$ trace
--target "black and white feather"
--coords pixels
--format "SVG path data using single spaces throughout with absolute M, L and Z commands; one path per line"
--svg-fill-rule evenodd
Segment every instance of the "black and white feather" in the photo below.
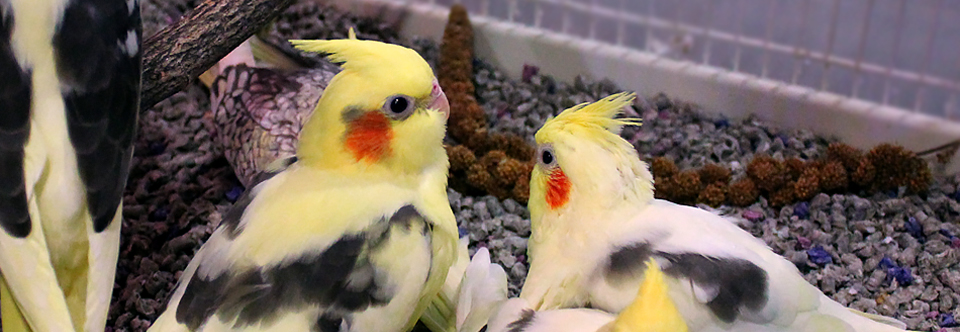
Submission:
M 135 0 L 48 0 L 38 1 L 0 0 L 0 78 L 0 186 L 0 269 L 28 323 L 35 330 L 103 330 L 111 296 L 119 242 L 120 204 L 130 165 L 137 120 L 140 90 L 141 28 L 139 2 Z
M 532 302 L 536 299 L 543 299 L 539 310 L 562 308 L 589 307 L 612 313 L 620 312 L 632 302 L 644 275 L 645 263 L 651 258 L 656 260 L 668 278 L 669 295 L 692 331 L 819 331 L 842 332 L 868 331 L 902 331 L 903 324 L 890 319 L 851 311 L 827 297 L 802 277 L 796 266 L 771 250 L 761 241 L 726 219 L 704 210 L 655 199 L 641 209 L 625 210 L 618 216 L 616 211 L 608 215 L 610 221 L 616 220 L 616 231 L 568 238 L 573 243 L 594 243 L 589 246 L 538 245 L 531 255 L 531 269 L 521 296 Z M 539 240 L 553 244 L 558 242 Z

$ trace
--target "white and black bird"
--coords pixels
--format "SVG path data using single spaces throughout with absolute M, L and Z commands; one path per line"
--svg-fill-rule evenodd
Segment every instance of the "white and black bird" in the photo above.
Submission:
M 548 120 L 535 136 L 538 146 L 537 163 L 531 175 L 530 196 L 531 235 L 528 245 L 530 268 L 520 295 L 535 310 L 589 307 L 619 314 L 631 303 L 646 275 L 645 262 L 654 258 L 662 267 L 669 295 L 691 331 L 714 332 L 883 332 L 903 331 L 904 324 L 894 319 L 851 310 L 828 297 L 804 279 L 794 264 L 772 251 L 766 244 L 724 217 L 698 208 L 683 206 L 654 198 L 653 177 L 633 146 L 619 135 L 622 126 L 638 124 L 638 119 L 614 118 L 620 111 L 632 103 L 634 94 L 620 93 L 593 103 L 577 105 Z
M 140 91 L 141 27 L 139 2 L 135 0 L 0 0 L 0 266 L 2 290 L 3 331 L 103 331 L 112 294 L 120 236 L 121 200 L 132 157 L 132 149 L 138 115 Z

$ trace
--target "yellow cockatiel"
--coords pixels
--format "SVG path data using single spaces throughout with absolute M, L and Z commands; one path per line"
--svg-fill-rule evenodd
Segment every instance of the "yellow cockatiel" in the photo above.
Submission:
M 615 115 L 634 100 L 633 94 L 616 94 L 594 103 L 577 105 L 548 121 L 536 134 L 537 162 L 531 177 L 529 206 L 532 228 L 528 248 L 531 266 L 520 296 L 538 310 L 545 310 L 588 306 L 617 314 L 631 303 L 644 275 L 646 261 L 652 258 L 662 265 L 671 298 L 691 331 L 736 331 L 740 332 L 781 331 L 861 332 L 902 331 L 903 324 L 892 319 L 849 310 L 826 296 L 804 279 L 794 265 L 769 249 L 764 243 L 725 218 L 704 210 L 654 199 L 652 176 L 632 145 L 618 135 L 621 126 L 638 124 L 637 119 L 614 119 Z
M 167 307 L 149 331 L 409 331 L 432 298 L 438 293 L 456 256 L 458 231 L 446 194 L 448 160 L 442 144 L 449 105 L 428 64 L 412 49 L 374 41 L 346 39 L 322 41 L 293 41 L 302 50 L 328 53 L 331 60 L 342 64 L 342 70 L 331 81 L 302 131 L 295 159 L 289 159 L 284 171 L 260 177 L 257 185 L 241 197 L 187 267 Z
M 32 331 L 104 331 L 113 286 L 120 241 L 121 215 L 120 203 L 130 166 L 139 106 L 140 80 L 140 9 L 137 0 L 0 0 L 0 276 L 0 306 L 4 332 Z
M 497 315 L 491 318 L 487 328 L 487 332 L 687 332 L 688 328 L 667 293 L 667 286 L 662 272 L 652 259 L 647 262 L 644 279 L 632 303 L 617 315 L 596 309 L 578 308 L 537 311 L 531 309 L 529 303 L 521 298 L 513 298 L 503 305 Z

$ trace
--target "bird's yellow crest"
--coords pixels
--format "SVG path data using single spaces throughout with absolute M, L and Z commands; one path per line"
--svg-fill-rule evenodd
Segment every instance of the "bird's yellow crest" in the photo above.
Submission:
M 346 71 L 359 71 L 368 69 L 375 73 L 380 73 L 380 69 L 386 69 L 396 66 L 400 68 L 393 67 L 399 72 L 407 70 L 419 70 L 421 75 L 425 72 L 433 76 L 432 70 L 419 54 L 411 49 L 402 46 L 370 40 L 358 40 L 352 28 L 348 38 L 335 40 L 291 40 L 290 42 L 298 49 L 309 52 L 326 53 L 329 60 L 335 63 L 340 63 L 342 68 Z
M 442 144 L 449 107 L 430 66 L 418 53 L 406 47 L 369 40 L 358 40 L 351 29 L 349 39 L 331 40 L 291 40 L 298 49 L 311 52 L 326 53 L 329 60 L 341 64 L 342 70 L 332 79 L 318 103 L 315 111 L 302 130 L 297 155 L 304 164 L 327 168 L 352 169 L 379 169 L 394 173 L 416 174 L 428 167 L 445 164 L 446 156 Z
M 536 135 L 537 142 L 550 141 L 555 137 L 556 132 L 561 131 L 575 132 L 577 136 L 586 138 L 612 140 L 618 139 L 620 130 L 624 125 L 640 125 L 642 120 L 634 118 L 615 118 L 623 109 L 631 104 L 635 98 L 635 93 L 622 92 L 612 95 L 593 103 L 583 103 L 572 107 L 564 111 L 556 117 L 547 121 Z

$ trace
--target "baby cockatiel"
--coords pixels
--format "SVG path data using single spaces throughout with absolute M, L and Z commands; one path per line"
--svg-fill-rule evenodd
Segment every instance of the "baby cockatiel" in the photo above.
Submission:
M 342 71 L 332 79 L 301 134 L 295 162 L 261 182 L 240 198 L 185 270 L 167 308 L 149 330 L 157 331 L 409 331 L 434 295 L 438 293 L 456 256 L 458 231 L 446 194 L 448 162 L 442 143 L 449 106 L 428 64 L 413 50 L 381 42 L 347 39 L 323 41 L 293 41 L 302 50 L 328 53 L 331 60 L 342 64 Z
M 638 124 L 636 119 L 614 119 L 615 115 L 634 100 L 633 94 L 617 94 L 594 103 L 577 105 L 548 121 L 536 134 L 537 162 L 531 177 L 529 205 L 532 231 L 529 243 L 530 269 L 520 296 L 538 310 L 589 306 L 609 312 L 620 312 L 631 302 L 645 270 L 644 262 L 651 258 L 657 259 L 668 278 L 669 292 L 691 331 L 860 331 L 902 331 L 903 324 L 889 318 L 871 316 L 850 310 L 827 297 L 803 279 L 794 265 L 772 251 L 761 241 L 722 217 L 700 209 L 654 199 L 652 176 L 632 145 L 618 135 L 621 126 Z
M 129 171 L 139 107 L 141 60 L 140 35 L 141 27 L 139 2 L 135 0 L 0 0 L 0 275 L 0 298 L 4 331 L 104 331 L 112 292 L 120 239 L 121 199 Z
M 503 305 L 497 314 L 491 318 L 487 327 L 487 332 L 687 332 L 688 328 L 667 293 L 668 288 L 662 272 L 657 264 L 652 259 L 647 262 L 644 279 L 632 303 L 617 315 L 597 309 L 577 308 L 534 311 L 526 300 L 519 298 L 513 298 Z
M 455 332 L 477 332 L 481 331 L 491 316 L 507 298 L 508 290 L 507 274 L 499 264 L 491 263 L 489 251 L 485 248 L 479 248 L 471 259 L 469 256 L 468 245 L 469 240 L 467 236 L 463 236 L 460 240 L 457 260 L 449 270 L 446 281 L 439 294 L 425 311 L 420 319 L 429 330 L 436 332 L 446 331 Z
M 436 332 L 446 331 L 455 332 L 479 332 L 485 326 L 488 319 L 499 307 L 506 300 L 508 292 L 507 274 L 499 264 L 491 263 L 489 251 L 485 248 L 479 248 L 471 259 L 469 255 L 468 245 L 469 241 L 468 236 L 464 235 L 460 238 L 456 261 L 450 268 L 443 286 L 441 290 L 424 312 L 420 319 L 429 330 Z

